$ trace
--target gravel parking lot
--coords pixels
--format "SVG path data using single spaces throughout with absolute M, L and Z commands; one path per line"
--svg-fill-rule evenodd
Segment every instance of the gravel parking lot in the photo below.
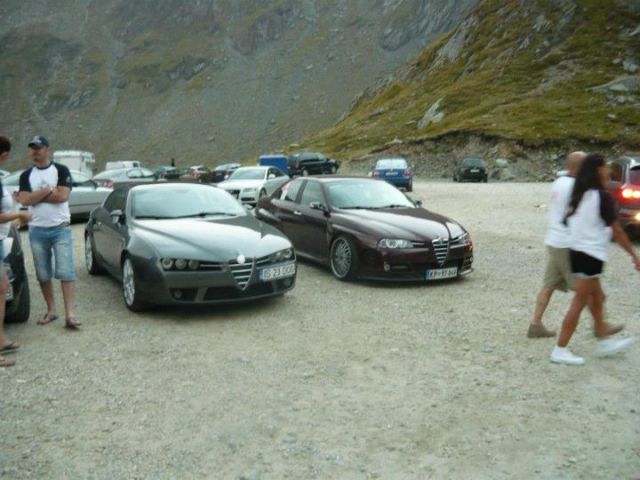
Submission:
M 586 314 L 571 345 L 588 360 L 584 367 L 554 366 L 547 360 L 554 340 L 530 340 L 524 337 L 543 269 L 547 184 L 459 184 L 418 183 L 414 195 L 427 207 L 455 218 L 470 230 L 476 247 L 476 272 L 464 280 L 428 285 L 342 284 L 322 268 L 301 263 L 296 290 L 280 299 L 241 306 L 190 310 L 164 309 L 136 316 L 126 311 L 116 282 L 107 277 L 95 278 L 86 274 L 82 253 L 83 224 L 74 225 L 78 288 L 78 313 L 85 326 L 79 334 L 64 330 L 60 321 L 44 327 L 35 325 L 45 306 L 32 281 L 32 318 L 28 324 L 8 327 L 9 334 L 23 344 L 14 368 L 0 369 L 0 478 L 180 479 L 191 478 L 240 479 L 631 479 L 640 477 L 640 342 L 624 355 L 609 359 L 596 358 L 590 318 Z M 621 249 L 615 248 L 604 280 L 610 319 L 628 323 L 627 334 L 640 338 L 640 278 Z M 554 297 L 546 319 L 556 329 L 571 299 L 567 294 Z

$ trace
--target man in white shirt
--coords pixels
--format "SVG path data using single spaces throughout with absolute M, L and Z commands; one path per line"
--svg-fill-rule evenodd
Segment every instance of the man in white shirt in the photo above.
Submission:
M 32 222 L 29 227 L 29 235 L 36 273 L 48 309 L 44 317 L 37 322 L 43 326 L 58 318 L 54 297 L 52 279 L 55 278 L 61 281 L 65 310 L 65 327 L 76 330 L 80 324 L 75 318 L 73 296 L 75 273 L 73 261 L 73 251 L 68 200 L 72 186 L 71 174 L 68 167 L 51 162 L 48 140 L 41 136 L 35 136 L 28 145 L 34 165 L 21 174 L 18 199 L 21 204 L 29 207 L 32 217 Z M 55 256 L 55 269 L 52 261 Z
M 542 318 L 548 306 L 554 291 L 559 290 L 565 292 L 574 288 L 574 282 L 570 267 L 569 250 L 571 243 L 569 229 L 564 223 L 575 181 L 575 177 L 587 153 L 578 151 L 568 155 L 567 160 L 568 175 L 559 178 L 552 184 L 549 206 L 549 223 L 545 243 L 547 247 L 547 263 L 544 276 L 543 286 L 537 296 L 534 318 L 530 324 L 527 334 L 528 338 L 536 338 L 555 337 L 555 332 L 547 329 L 542 322 Z

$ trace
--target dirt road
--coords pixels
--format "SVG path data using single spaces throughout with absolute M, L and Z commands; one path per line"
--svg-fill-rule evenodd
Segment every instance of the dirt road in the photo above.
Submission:
M 628 479 L 640 477 L 640 277 L 620 248 L 615 248 L 604 281 L 610 318 L 628 323 L 627 333 L 639 341 L 626 355 L 604 360 L 596 357 L 589 316 L 585 315 L 572 344 L 575 352 L 586 357 L 585 367 L 554 366 L 547 360 L 554 340 L 529 340 L 524 337 L 543 270 L 547 185 L 419 183 L 414 194 L 428 207 L 457 219 L 471 231 L 476 248 L 476 272 L 465 280 L 428 285 L 341 284 L 322 268 L 302 263 L 295 291 L 281 299 L 243 306 L 194 310 L 166 309 L 134 316 L 123 305 L 117 283 L 106 277 L 90 278 L 82 265 L 82 225 L 74 225 L 78 287 L 78 312 L 85 325 L 80 333 L 66 332 L 59 321 L 45 328 L 34 323 L 45 307 L 33 283 L 33 317 L 27 325 L 8 327 L 9 334 L 23 343 L 14 368 L 0 370 L 0 478 L 178 479 L 195 478 L 232 479 Z M 558 294 L 548 312 L 548 324 L 556 329 L 571 297 Z

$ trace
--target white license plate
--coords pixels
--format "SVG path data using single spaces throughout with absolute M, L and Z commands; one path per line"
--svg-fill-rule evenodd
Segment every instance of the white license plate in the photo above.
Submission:
M 6 301 L 12 301 L 14 298 L 14 294 L 13 287 L 11 283 L 9 283 L 8 288 L 6 295 Z
M 478 169 L 471 169 L 470 172 L 473 173 L 478 173 L 481 171 Z
M 260 270 L 259 275 L 261 281 L 271 281 L 283 278 L 294 276 L 296 272 L 296 264 L 294 263 L 287 264 L 281 265 Z
M 396 172 L 388 172 L 384 175 L 389 176 L 396 176 Z
M 428 281 L 435 280 L 439 280 L 453 278 L 457 277 L 458 273 L 457 266 L 452 268 L 439 269 L 431 270 L 426 270 L 426 280 Z

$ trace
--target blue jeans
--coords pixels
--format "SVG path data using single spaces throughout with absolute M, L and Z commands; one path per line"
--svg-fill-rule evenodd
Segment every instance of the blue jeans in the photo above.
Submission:
M 37 279 L 41 284 L 49 281 L 53 278 L 63 281 L 75 281 L 76 278 L 73 261 L 73 254 L 72 235 L 71 228 L 67 225 L 62 226 L 50 227 L 29 227 L 29 236 Z M 53 257 L 55 257 L 55 275 L 53 267 Z

